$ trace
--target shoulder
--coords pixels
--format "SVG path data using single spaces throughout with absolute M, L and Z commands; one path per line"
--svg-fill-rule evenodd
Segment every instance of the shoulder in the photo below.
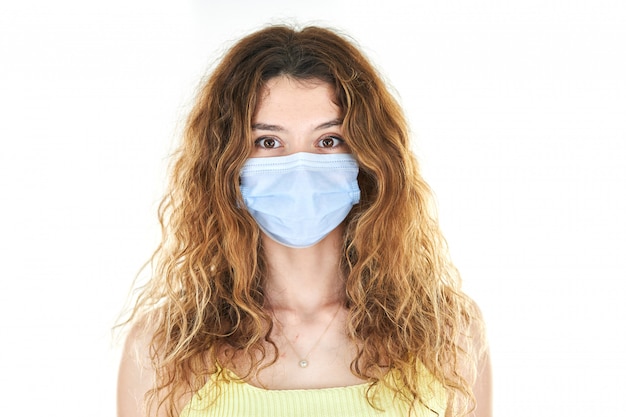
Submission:
M 476 357 L 476 377 L 473 386 L 473 392 L 475 397 L 476 405 L 473 416 L 478 417 L 492 417 L 492 379 L 491 360 L 484 319 L 481 310 L 474 301 L 474 308 L 477 313 L 477 323 L 472 326 L 472 331 L 475 345 L 474 350 Z
M 472 389 L 475 399 L 475 403 L 476 407 L 470 415 L 473 417 L 492 417 L 492 386 L 491 363 L 487 334 L 484 319 L 481 310 L 475 301 L 471 300 L 470 312 L 471 318 L 468 327 L 461 337 L 459 344 L 470 356 L 468 363 L 472 363 L 474 366 L 466 366 L 462 363 L 459 370 L 468 381 L 472 381 Z
M 146 394 L 156 386 L 156 372 L 150 355 L 153 332 L 145 320 L 139 320 L 130 327 L 125 339 L 118 371 L 117 398 L 117 407 L 118 417 L 143 417 L 147 416 L 146 401 Z
M 181 410 L 191 399 L 193 393 L 183 392 L 179 395 L 171 396 L 172 383 L 166 383 L 166 388 L 155 390 L 156 386 L 163 385 L 159 372 L 164 372 L 159 367 L 158 359 L 162 356 L 158 346 L 154 345 L 153 340 L 157 327 L 149 320 L 144 318 L 137 321 L 130 326 L 126 336 L 119 366 L 117 390 L 117 409 L 118 417 L 164 417 L 168 416 L 170 401 L 174 401 L 173 410 Z

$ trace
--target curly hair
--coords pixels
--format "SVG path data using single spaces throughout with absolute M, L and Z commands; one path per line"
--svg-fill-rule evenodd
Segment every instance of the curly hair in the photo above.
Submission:
M 142 289 L 128 321 L 145 319 L 154 330 L 150 352 L 158 382 L 148 396 L 175 416 L 177 397 L 200 389 L 209 376 L 229 366 L 228 358 L 244 354 L 258 368 L 261 358 L 278 357 L 267 349 L 272 324 L 263 290 L 268 270 L 257 224 L 245 209 L 239 188 L 239 171 L 253 149 L 250 128 L 263 86 L 273 77 L 286 76 L 300 80 L 322 80 L 333 88 L 336 102 L 343 114 L 343 135 L 359 165 L 360 204 L 355 205 L 346 220 L 341 264 L 345 278 L 345 305 L 348 310 L 347 334 L 359 347 L 351 366 L 352 372 L 378 386 L 390 370 L 395 370 L 402 380 L 392 388 L 409 402 L 421 400 L 416 360 L 421 361 L 448 391 L 460 415 L 470 411 L 473 403 L 472 373 L 462 372 L 461 368 L 475 369 L 477 361 L 470 338 L 480 339 L 480 331 L 469 336 L 470 328 L 482 329 L 480 315 L 469 298 L 461 290 L 458 274 L 448 257 L 448 252 L 437 222 L 430 189 L 422 177 L 410 146 L 409 130 L 401 108 L 373 66 L 351 40 L 333 30 L 317 27 L 293 28 L 285 26 L 270 26 L 244 37 L 227 52 L 200 89 L 171 168 L 169 188 L 158 210 L 164 238 L 152 257 L 153 276 Z M 375 390 L 368 390 L 368 402 L 375 404 Z M 232 352 L 225 359 L 219 352 Z

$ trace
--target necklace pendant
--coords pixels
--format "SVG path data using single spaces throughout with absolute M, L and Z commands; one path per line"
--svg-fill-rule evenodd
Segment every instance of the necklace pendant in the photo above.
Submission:
M 307 360 L 306 359 L 302 359 L 301 361 L 300 359 L 299 365 L 301 368 L 305 368 L 308 367 L 309 364 Z

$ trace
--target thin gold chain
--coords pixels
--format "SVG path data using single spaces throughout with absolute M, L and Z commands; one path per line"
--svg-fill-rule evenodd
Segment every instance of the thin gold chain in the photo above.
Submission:
M 306 368 L 309 364 L 309 356 L 318 345 L 321 341 L 329 329 L 331 325 L 334 321 L 338 313 L 341 308 L 341 303 L 339 303 L 337 308 L 333 316 L 322 333 L 314 344 L 305 356 L 301 357 L 284 332 L 284 328 L 283 324 L 279 321 L 272 310 L 272 315 L 276 321 L 280 330 L 281 335 L 286 342 L 299 359 L 299 363 L 298 363 L 301 368 Z

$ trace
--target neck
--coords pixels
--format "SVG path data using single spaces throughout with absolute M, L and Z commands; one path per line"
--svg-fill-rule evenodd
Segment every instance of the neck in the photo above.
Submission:
M 343 299 L 344 279 L 340 270 L 340 261 L 342 242 L 342 228 L 338 228 L 317 244 L 308 248 L 296 249 L 283 246 L 264 236 L 263 244 L 269 266 L 269 275 L 266 287 L 266 293 L 272 309 L 287 311 L 298 314 L 307 315 L 314 313 L 322 308 L 334 305 Z

